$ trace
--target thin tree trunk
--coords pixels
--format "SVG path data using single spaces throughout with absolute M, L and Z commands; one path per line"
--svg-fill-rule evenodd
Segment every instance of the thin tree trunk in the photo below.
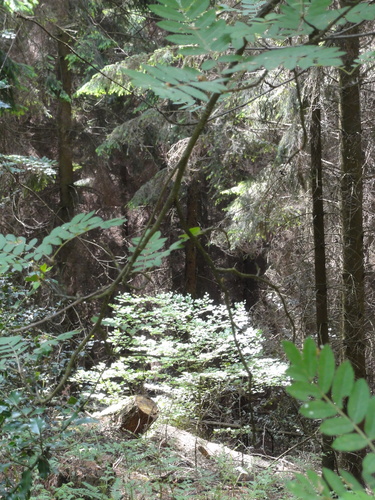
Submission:
M 349 37 L 342 40 L 341 47 L 346 53 L 343 59 L 344 69 L 339 72 L 340 112 L 341 148 L 341 171 L 343 262 L 343 310 L 342 325 L 344 345 L 344 355 L 352 364 L 357 378 L 366 377 L 365 342 L 365 326 L 364 317 L 365 307 L 364 274 L 363 229 L 362 202 L 363 195 L 361 127 L 360 86 L 360 76 L 359 67 L 353 69 L 355 60 L 359 54 L 359 37 Z M 343 467 L 350 471 L 357 479 L 362 482 L 361 468 L 363 456 L 362 452 L 343 454 Z M 358 27 L 354 27 L 347 34 L 358 34 Z M 340 5 L 343 7 L 349 4 L 346 0 L 342 0 Z
M 311 107 L 310 143 L 311 161 L 312 212 L 313 216 L 314 252 L 315 276 L 316 310 L 316 320 L 318 344 L 323 345 L 329 343 L 328 322 L 328 308 L 327 285 L 326 262 L 325 231 L 323 197 L 322 160 L 321 125 L 321 113 L 319 99 L 319 93 L 321 73 L 316 70 L 315 87 Z
M 359 41 L 356 37 L 346 39 L 343 43 L 346 53 L 344 70 L 339 74 L 340 100 L 341 159 L 342 178 L 341 183 L 342 205 L 343 266 L 343 332 L 345 357 L 351 361 L 357 378 L 366 376 L 365 355 L 365 333 L 364 314 L 365 306 L 364 273 L 363 226 L 362 203 L 363 193 L 361 127 L 360 82 L 359 68 L 352 70 L 353 61 L 359 56 Z M 358 29 L 354 27 L 350 34 L 354 34 Z
M 68 66 L 68 62 L 66 57 L 69 53 L 69 46 L 68 48 L 69 37 L 66 32 L 61 32 L 58 37 L 59 38 L 58 47 L 58 77 L 61 82 L 62 88 L 59 98 L 57 119 L 58 141 L 58 160 L 59 172 L 60 194 L 60 215 L 62 219 L 66 221 L 72 219 L 74 206 L 73 199 L 73 165 L 71 135 L 72 123 L 72 109 L 71 104 L 72 82 L 72 76 Z
M 317 67 L 315 70 L 315 82 L 311 105 L 310 143 L 311 163 L 312 212 L 313 217 L 314 253 L 315 275 L 315 289 L 317 338 L 319 346 L 329 343 L 328 316 L 328 303 L 326 261 L 325 230 L 323 192 L 322 151 L 321 130 L 320 87 L 320 78 L 322 78 L 322 73 Z M 322 437 L 322 466 L 331 470 L 335 469 L 336 461 L 335 454 L 332 448 L 333 437 L 324 435 Z
M 197 249 L 193 241 L 189 239 L 186 243 L 185 248 L 185 280 L 184 293 L 189 294 L 194 298 L 197 296 Z M 188 187 L 187 196 L 187 202 L 186 223 L 189 228 L 198 227 L 198 216 L 200 201 L 200 183 L 198 174 L 194 174 Z

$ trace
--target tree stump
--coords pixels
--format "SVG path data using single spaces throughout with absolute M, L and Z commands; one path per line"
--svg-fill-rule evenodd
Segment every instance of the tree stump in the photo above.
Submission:
M 149 398 L 141 395 L 136 395 L 125 399 L 119 403 L 112 405 L 103 411 L 96 415 L 100 418 L 105 417 L 110 417 L 111 423 L 111 427 L 115 427 L 116 430 L 132 432 L 132 434 L 139 435 L 145 433 L 156 419 L 158 418 L 158 409 L 156 403 Z

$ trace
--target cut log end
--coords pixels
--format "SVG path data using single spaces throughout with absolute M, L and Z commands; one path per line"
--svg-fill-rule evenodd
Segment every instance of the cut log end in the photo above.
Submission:
M 127 431 L 137 435 L 144 434 L 158 417 L 158 409 L 156 403 L 149 398 L 141 395 L 137 395 L 130 398 L 118 415 L 117 420 L 118 429 L 122 431 Z

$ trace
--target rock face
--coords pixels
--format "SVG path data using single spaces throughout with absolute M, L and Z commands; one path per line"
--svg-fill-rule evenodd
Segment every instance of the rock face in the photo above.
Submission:
M 103 411 L 94 415 L 96 418 L 110 420 L 113 428 L 117 430 L 130 432 L 135 435 L 144 434 L 158 417 L 158 409 L 156 403 L 146 396 L 140 395 L 136 395 L 125 399 L 118 403 L 109 407 Z

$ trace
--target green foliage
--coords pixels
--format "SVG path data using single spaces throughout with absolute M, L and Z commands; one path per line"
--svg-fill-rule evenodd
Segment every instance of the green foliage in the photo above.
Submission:
M 161 232 L 157 231 L 150 239 L 134 263 L 133 268 L 134 272 L 144 272 L 152 268 L 161 266 L 163 258 L 169 256 L 172 251 L 179 249 L 182 247 L 181 241 L 177 241 L 164 250 L 164 248 L 167 238 L 161 237 Z M 130 253 L 134 253 L 138 245 L 144 236 L 140 237 L 132 238 L 132 244 L 129 248 Z M 147 237 L 147 231 L 145 235 Z
M 176 103 L 192 106 L 198 101 L 207 101 L 210 93 L 222 93 L 225 89 L 224 85 L 230 75 L 240 72 L 251 72 L 261 69 L 272 70 L 281 66 L 290 70 L 297 67 L 304 69 L 314 66 L 342 66 L 341 57 L 343 53 L 339 48 L 308 44 L 308 37 L 318 30 L 331 30 L 345 22 L 358 22 L 375 17 L 375 7 L 362 4 L 340 9 L 331 8 L 332 2 L 324 0 L 314 0 L 310 2 L 288 0 L 280 7 L 280 12 L 267 15 L 263 20 L 253 16 L 261 2 L 245 2 L 239 9 L 228 9 L 244 16 L 249 16 L 247 22 L 237 21 L 232 24 L 216 14 L 217 10 L 210 7 L 209 1 L 193 0 L 158 0 L 159 4 L 150 6 L 151 10 L 163 19 L 157 25 L 173 34 L 167 36 L 167 40 L 180 46 L 179 53 L 183 55 L 204 55 L 205 59 L 200 70 L 189 67 L 177 67 L 162 65 L 142 65 L 142 72 L 124 68 L 124 73 L 128 74 L 136 87 L 151 89 L 161 98 L 167 98 Z M 235 54 L 228 52 L 242 48 L 244 41 L 254 44 L 261 38 L 274 40 L 276 47 L 248 56 Z M 231 66 L 214 78 L 206 78 L 206 72 L 223 63 Z M 300 41 L 291 47 L 287 41 L 291 36 Z M 371 7 L 369 12 L 366 7 Z
M 67 57 L 70 69 L 76 69 L 76 67 L 82 65 L 82 56 L 86 62 L 93 64 L 97 68 L 102 68 L 107 62 L 103 54 L 103 52 L 116 46 L 116 44 L 114 40 L 108 37 L 102 32 L 96 29 L 94 31 L 83 34 L 78 40 L 75 46 L 75 53 L 68 54 Z M 89 74 L 93 72 L 93 68 L 85 63 L 84 68 L 84 72 Z
M 360 499 L 373 498 L 375 491 L 375 446 L 373 442 L 375 438 L 375 396 L 371 396 L 367 382 L 363 379 L 354 380 L 354 370 L 349 362 L 345 361 L 337 368 L 331 347 L 327 344 L 320 350 L 311 338 L 305 341 L 302 351 L 298 350 L 292 342 L 284 342 L 284 348 L 291 364 L 287 371 L 293 382 L 287 389 L 290 395 L 303 402 L 300 411 L 306 418 L 322 420 L 320 430 L 323 434 L 334 437 L 332 448 L 341 452 L 354 452 L 368 447 L 370 451 L 363 460 L 363 478 L 372 492 L 370 496 L 351 474 L 343 470 L 337 474 L 324 468 L 322 477 L 312 471 L 308 471 L 306 475 L 299 474 L 296 481 L 289 485 L 290 491 L 300 499 L 330 499 L 332 490 L 341 499 L 353 498 Z
M 45 80 L 45 85 L 46 91 L 51 97 L 59 99 L 66 102 L 71 102 L 71 98 L 70 97 L 63 88 L 63 84 L 62 83 L 54 74 L 50 74 Z
M 2 335 L 0 340 L 0 497 L 6 500 L 20 500 L 29 498 L 35 474 L 44 479 L 50 472 L 50 458 L 59 447 L 69 426 L 83 423 L 78 417 L 81 402 L 76 397 L 56 401 L 52 409 L 43 401 L 60 379 L 72 354 L 71 340 L 79 331 L 49 333 L 48 315 L 56 311 L 48 307 L 36 307 L 32 294 L 46 278 L 52 267 L 40 262 L 44 257 L 53 257 L 66 242 L 93 229 L 103 229 L 124 223 L 121 218 L 104 221 L 92 213 L 76 215 L 71 221 L 56 228 L 38 244 L 35 238 L 28 242 L 25 238 L 12 235 L 0 235 L 0 327 Z M 14 272 L 29 272 L 25 279 L 26 286 L 16 285 L 17 277 Z M 45 319 L 45 331 L 26 326 L 43 318 Z M 18 169 L 16 160 L 2 156 L 11 163 L 6 166 L 14 171 Z M 30 159 L 30 168 L 38 168 L 45 163 Z M 23 330 L 22 335 L 16 335 L 12 332 L 21 326 Z
M 10 89 L 10 85 L 8 84 L 6 80 L 0 80 L 0 95 L 2 96 L 4 92 L 2 91 Z M 8 109 L 12 106 L 8 103 L 2 100 L 0 100 L 0 108 L 4 109 Z
M 22 193 L 23 197 L 27 196 L 29 190 L 39 192 L 54 181 L 56 174 L 56 161 L 45 158 L 37 158 L 28 156 L 16 155 L 0 155 L 0 180 L 3 189 L 0 195 L 0 202 L 7 203 L 18 193 Z
M 139 68 L 142 62 L 147 61 L 147 54 L 138 54 L 131 57 L 126 60 L 126 68 L 124 63 L 111 64 L 104 67 L 101 71 L 101 73 L 97 73 L 87 82 L 77 90 L 74 97 L 78 97 L 82 95 L 92 95 L 97 97 L 101 97 L 104 95 L 127 95 L 131 93 L 133 89 L 128 75 L 125 71 L 127 67 Z
M 40 478 L 46 478 L 50 472 L 50 457 L 61 445 L 59 438 L 63 437 L 69 425 L 73 423 L 79 426 L 82 421 L 78 419 L 79 404 L 75 398 L 71 401 L 57 403 L 53 410 L 40 402 L 39 397 L 45 394 L 51 374 L 47 372 L 51 369 L 51 354 L 53 349 L 60 350 L 63 343 L 78 332 L 68 332 L 40 342 L 36 339 L 18 336 L 4 337 L 0 338 L 0 463 L 0 497 L 7 500 L 28 499 L 33 481 L 33 471 L 35 470 Z M 17 382 L 19 386 L 16 390 Z
M 235 246 L 240 245 L 245 241 L 258 241 L 261 239 L 266 239 L 281 228 L 286 228 L 291 227 L 299 223 L 299 209 L 297 204 L 290 194 L 290 204 L 286 205 L 284 197 L 280 196 L 280 191 L 283 187 L 282 183 L 271 182 L 275 179 L 275 173 L 270 175 L 267 168 L 265 173 L 255 180 L 251 179 L 240 183 L 236 186 L 221 193 L 226 197 L 235 195 L 235 199 L 230 203 L 226 209 L 227 232 L 230 243 Z
M 109 329 L 108 339 L 117 358 L 108 369 L 101 365 L 90 372 L 80 369 L 73 378 L 85 386 L 85 391 L 90 390 L 91 385 L 98 384 L 96 398 L 109 402 L 121 397 L 125 390 L 140 390 L 143 385 L 149 390 L 156 391 L 161 406 L 168 407 L 173 400 L 172 412 L 175 419 L 197 418 L 205 412 L 214 398 L 227 390 L 232 393 L 249 384 L 248 375 L 242 363 L 238 349 L 240 349 L 252 373 L 254 387 L 280 384 L 283 379 L 284 363 L 263 356 L 263 341 L 261 333 L 250 325 L 248 315 L 242 304 L 237 304 L 233 310 L 237 343 L 236 347 L 227 308 L 222 305 L 215 305 L 208 296 L 194 300 L 189 296 L 167 293 L 163 293 L 156 296 L 133 296 L 129 294 L 119 295 L 113 307 L 114 315 L 103 322 Z M 244 419 L 249 419 L 249 415 L 243 415 Z M 97 381 L 99 372 L 101 379 Z
M 181 461 L 181 454 L 173 445 L 173 439 L 168 440 L 168 446 L 164 446 L 166 436 L 141 436 L 137 439 L 103 439 L 103 435 L 95 425 L 77 427 L 74 434 L 64 440 L 64 449 L 59 450 L 58 456 L 50 462 L 55 475 L 69 477 L 69 482 L 55 487 L 52 481 L 40 482 L 33 487 L 30 500 L 74 500 L 89 499 L 116 500 L 141 498 L 146 500 L 163 499 L 185 500 L 192 498 L 203 500 L 233 500 L 233 489 L 237 500 L 281 498 L 278 492 L 280 484 L 273 469 L 258 471 L 254 478 L 238 486 L 239 473 L 248 473 L 226 455 L 212 457 L 205 467 L 202 462 L 194 463 L 194 457 L 184 452 L 184 467 Z M 99 474 L 92 474 L 92 465 Z
M 81 235 L 93 229 L 99 228 L 103 229 L 123 224 L 124 218 L 118 218 L 104 221 L 99 217 L 94 215 L 94 211 L 87 214 L 77 214 L 71 221 L 64 224 L 53 229 L 49 235 L 45 237 L 38 246 L 36 237 L 28 242 L 24 237 L 17 237 L 11 234 L 5 235 L 0 235 L 0 274 L 4 274 L 8 271 L 21 271 L 28 268 L 34 262 L 40 261 L 43 257 L 47 256 L 53 259 L 62 246 L 76 237 Z M 53 254 L 55 245 L 59 248 Z
M 29 172 L 47 176 L 48 177 L 54 178 L 56 174 L 56 169 L 57 163 L 55 160 L 51 160 L 45 157 L 41 158 L 37 158 L 29 156 L 15 155 L 8 155 L 0 154 L 0 164 L 1 170 L 6 170 L 14 174 L 21 174 L 25 172 Z
M 24 14 L 32 14 L 35 7 L 39 4 L 39 0 L 4 0 L 4 6 L 11 12 L 20 12 Z
M 164 144 L 170 137 L 171 131 L 168 123 L 161 124 L 160 119 L 160 113 L 154 109 L 147 109 L 142 113 L 135 117 L 115 127 L 113 131 L 109 134 L 104 142 L 97 148 L 96 152 L 100 155 L 109 155 L 115 149 L 120 149 L 125 145 L 128 151 L 133 148 L 137 150 L 141 149 L 143 154 L 152 157 L 149 146 L 150 142 L 154 145 Z M 151 190 L 154 197 L 158 196 L 160 189 L 156 188 Z M 167 171 L 160 171 L 155 175 L 165 175 Z M 150 100 L 149 104 L 152 104 Z

